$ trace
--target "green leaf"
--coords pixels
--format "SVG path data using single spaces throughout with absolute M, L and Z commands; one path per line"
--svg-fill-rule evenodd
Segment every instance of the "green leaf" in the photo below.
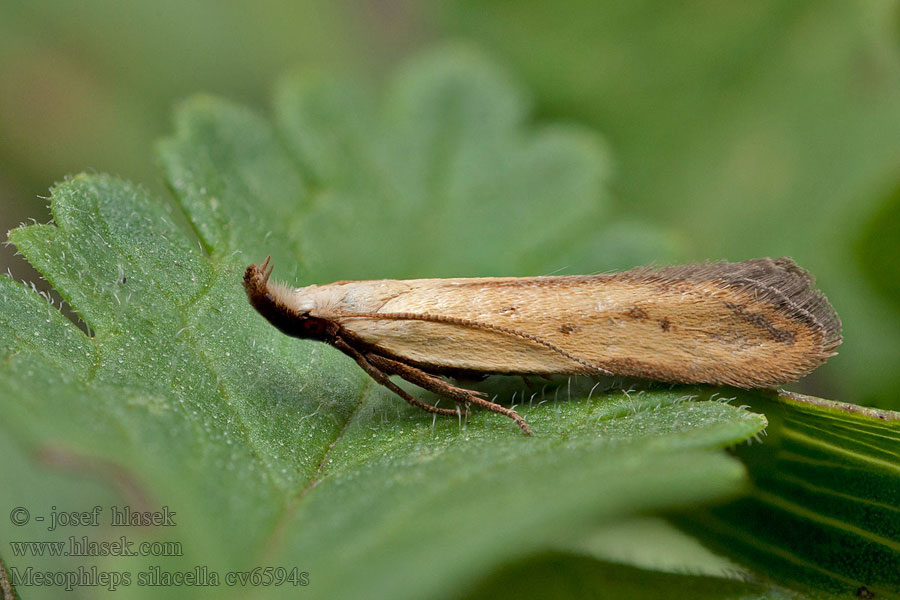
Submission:
M 466 598 L 470 600 L 488 599 L 500 597 L 521 598 L 551 598 L 558 600 L 593 598 L 645 599 L 666 598 L 702 598 L 712 600 L 742 599 L 783 600 L 799 597 L 791 592 L 756 583 L 737 581 L 724 581 L 720 578 L 682 573 L 664 573 L 596 560 L 584 555 L 550 552 L 505 567 L 477 586 Z
M 891 303 L 895 317 L 900 311 L 900 265 L 897 260 L 896 236 L 900 228 L 900 186 L 897 186 L 883 201 L 881 206 L 869 218 L 857 242 L 856 253 L 859 268 L 865 277 L 866 283 L 873 289 L 878 291 L 884 299 Z
M 450 597 L 498 567 L 625 515 L 693 505 L 735 495 L 745 481 L 744 468 L 720 450 L 760 433 L 766 419 L 701 393 L 692 402 L 686 390 L 592 393 L 592 381 L 521 392 L 519 408 L 537 434 L 526 438 L 506 419 L 478 412 L 465 424 L 415 411 L 368 380 L 348 358 L 321 344 L 287 338 L 268 325 L 248 306 L 239 282 L 245 263 L 271 253 L 283 278 L 431 274 L 518 273 L 557 266 L 567 247 L 599 237 L 606 161 L 599 142 L 582 129 L 530 126 L 524 97 L 495 66 L 467 50 L 449 49 L 401 69 L 381 101 L 350 85 L 294 79 L 281 88 L 276 126 L 244 109 L 208 97 L 189 102 L 178 114 L 175 136 L 161 146 L 162 161 L 182 213 L 128 183 L 106 176 L 78 176 L 52 189 L 53 224 L 16 229 L 10 238 L 78 313 L 92 336 L 87 336 L 45 300 L 11 279 L 0 279 L 0 430 L 11 439 L 0 495 L 4 507 L 25 506 L 34 516 L 103 506 L 103 523 L 108 525 L 112 505 L 175 511 L 175 528 L 49 528 L 33 520 L 21 526 L 0 518 L 1 539 L 58 541 L 73 537 L 181 543 L 180 556 L 10 557 L 11 566 L 56 571 L 84 566 L 131 573 L 128 597 L 157 597 L 158 589 L 140 583 L 152 564 L 166 571 L 241 571 L 270 566 L 308 572 L 310 597 Z M 502 401 L 513 401 L 522 384 L 508 379 L 495 382 Z M 20 585 L 26 597 L 55 596 L 59 588 Z M 206 589 L 243 596 L 246 589 L 219 584 Z M 204 594 L 203 588 L 182 587 L 183 595 Z
M 763 445 L 738 447 L 737 452 L 749 469 L 754 486 L 746 496 L 722 506 L 692 512 L 677 520 L 710 546 L 785 585 L 806 591 L 825 590 L 843 597 L 856 594 L 862 586 L 879 598 L 900 596 L 900 522 L 897 509 L 900 495 L 900 414 L 791 394 L 748 397 L 752 409 L 763 411 L 771 421 Z
M 197 100 L 179 114 L 177 137 L 161 147 L 167 174 L 205 245 L 215 251 L 245 250 L 246 259 L 260 259 L 273 248 L 276 271 L 311 281 L 359 278 L 543 273 L 564 268 L 597 270 L 605 264 L 572 265 L 568 248 L 602 237 L 606 197 L 604 186 L 609 160 L 598 138 L 584 130 L 563 126 L 524 127 L 528 112 L 526 99 L 503 72 L 464 47 L 427 55 L 400 71 L 381 102 L 351 82 L 299 77 L 281 84 L 276 101 L 277 131 L 243 109 Z M 308 192 L 298 178 L 300 172 L 306 176 Z M 278 134 L 288 147 L 274 143 Z M 302 263 L 299 274 L 289 271 Z
M 3 600 L 19 600 L 19 596 L 10 578 L 7 569 L 1 557 L 0 559 L 0 594 Z

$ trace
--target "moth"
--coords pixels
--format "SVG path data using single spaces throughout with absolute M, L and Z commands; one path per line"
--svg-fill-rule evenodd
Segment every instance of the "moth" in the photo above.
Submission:
M 421 402 L 389 379 L 394 375 L 465 407 L 475 405 L 512 418 L 527 435 L 532 430 L 515 410 L 490 401 L 481 393 L 453 385 L 443 377 L 470 377 L 488 374 L 625 376 L 667 382 L 720 384 L 746 388 L 770 387 L 800 378 L 824 362 L 841 343 L 841 321 L 823 294 L 815 289 L 813 278 L 790 258 L 765 258 L 736 262 L 698 263 L 660 268 L 640 267 L 622 272 L 596 275 L 351 281 L 292 288 L 272 281 L 269 257 L 260 265 L 249 265 L 242 280 L 251 305 L 276 328 L 287 335 L 326 342 L 352 358 L 372 378 L 413 405 L 435 414 L 456 416 L 458 411 Z

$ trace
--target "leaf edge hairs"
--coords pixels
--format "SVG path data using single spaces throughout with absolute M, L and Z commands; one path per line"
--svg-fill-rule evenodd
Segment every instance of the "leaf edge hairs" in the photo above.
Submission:
M 739 262 L 693 263 L 660 268 L 638 267 L 624 272 L 577 276 L 347 281 L 293 288 L 271 281 L 270 259 L 248 266 L 242 281 L 251 305 L 276 328 L 290 336 L 326 342 L 353 358 L 367 374 L 411 404 L 432 413 L 457 416 L 457 410 L 439 408 L 416 399 L 389 379 L 393 374 L 466 408 L 473 404 L 513 419 L 527 435 L 532 430 L 516 411 L 486 399 L 482 393 L 451 385 L 440 376 L 468 376 L 490 374 L 552 375 L 562 374 L 627 376 L 676 383 L 706 383 L 749 388 L 770 387 L 798 379 L 822 364 L 841 343 L 841 321 L 824 295 L 815 289 L 813 277 L 788 257 L 753 259 Z

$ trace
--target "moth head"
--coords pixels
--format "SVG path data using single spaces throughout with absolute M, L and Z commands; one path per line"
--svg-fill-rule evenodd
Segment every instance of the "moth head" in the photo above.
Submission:
M 301 338 L 328 339 L 330 327 L 325 320 L 310 316 L 313 305 L 307 302 L 300 302 L 293 290 L 284 285 L 269 281 L 273 268 L 270 264 L 270 256 L 260 265 L 252 264 L 247 267 L 244 275 L 243 284 L 251 305 L 273 325 L 285 334 Z
M 273 267 L 270 263 L 270 256 L 260 265 L 252 264 L 248 266 L 245 272 L 243 282 L 244 287 L 250 302 L 258 311 L 263 312 L 263 309 L 275 303 L 275 296 L 269 289 L 269 280 Z

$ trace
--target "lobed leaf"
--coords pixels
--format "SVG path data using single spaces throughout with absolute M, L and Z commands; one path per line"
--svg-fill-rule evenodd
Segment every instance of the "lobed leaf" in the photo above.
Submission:
M 900 582 L 900 511 L 900 414 L 787 393 L 747 399 L 754 409 L 763 411 L 771 422 L 762 446 L 737 448 L 737 453 L 748 467 L 753 485 L 746 495 L 730 503 L 693 512 L 677 521 L 712 547 L 782 584 L 812 593 L 826 591 L 837 596 L 898 597 Z
M 127 504 L 137 510 L 172 509 L 178 526 L 126 531 L 132 538 L 183 544 L 179 557 L 9 557 L 10 565 L 55 570 L 95 566 L 135 574 L 128 597 L 156 596 L 156 588 L 139 585 L 137 575 L 154 566 L 183 572 L 204 566 L 215 573 L 272 565 L 308 571 L 312 597 L 451 597 L 497 568 L 625 515 L 683 507 L 733 496 L 746 481 L 743 466 L 720 451 L 762 431 L 765 417 L 713 399 L 714 391 L 661 390 L 638 393 L 547 386 L 519 395 L 519 409 L 537 433 L 526 439 L 507 420 L 477 412 L 465 424 L 415 411 L 370 382 L 349 359 L 322 344 L 286 338 L 268 325 L 248 306 L 239 282 L 246 263 L 272 253 L 278 275 L 292 280 L 383 275 L 512 274 L 550 270 L 577 244 L 597 244 L 607 162 L 600 143 L 584 130 L 530 126 L 526 100 L 502 72 L 472 52 L 454 48 L 425 57 L 400 72 L 380 102 L 349 84 L 290 79 L 278 94 L 275 125 L 241 107 L 208 98 L 193 100 L 180 110 L 174 135 L 159 150 L 181 213 L 135 186 L 107 176 L 80 175 L 53 188 L 53 224 L 16 229 L 9 237 L 82 317 L 90 337 L 20 283 L 0 279 L 1 429 L 12 441 L 4 470 L 3 506 L 27 506 L 35 513 Z M 61 535 L 33 522 L 19 527 L 3 519 L 0 528 L 4 540 L 59 540 Z M 246 594 L 246 588 L 218 586 L 180 588 L 181 595 Z M 72 533 L 116 539 L 122 530 L 73 528 Z M 505 379 L 497 385 L 503 402 L 519 392 L 518 381 Z M 29 597 L 58 593 L 58 589 L 18 586 Z M 292 586 L 257 591 L 296 594 Z

